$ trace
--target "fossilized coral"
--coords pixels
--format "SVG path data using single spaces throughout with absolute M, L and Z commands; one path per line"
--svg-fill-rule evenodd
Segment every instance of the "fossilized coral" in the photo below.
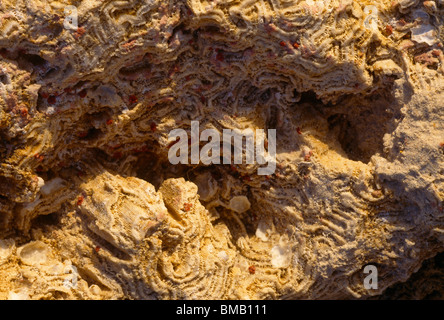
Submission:
M 407 279 L 423 260 L 443 250 L 443 118 L 443 1 L 142 1 L 5 1 L 1 3 L 0 122 L 0 227 L 3 240 L 0 244 L 0 297 L 65 298 L 325 298 L 366 297 L 377 294 L 395 282 Z M 172 166 L 168 161 L 168 133 L 175 128 L 189 129 L 191 119 L 199 121 L 202 127 L 219 129 L 277 129 L 277 172 L 271 176 L 257 176 L 255 165 Z M 380 278 L 378 291 L 363 288 L 363 266 L 377 264 Z M 80 22 L 76 30 L 64 28 L 64 7 L 75 4 Z M 376 28 L 366 24 L 370 5 L 377 7 Z M 67 277 L 71 279 L 74 265 L 78 272 L 76 285 L 66 286 Z

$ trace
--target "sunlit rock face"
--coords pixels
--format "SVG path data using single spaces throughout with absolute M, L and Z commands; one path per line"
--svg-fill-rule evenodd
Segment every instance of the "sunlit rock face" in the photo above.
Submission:
M 427 259 L 444 250 L 444 126 L 443 1 L 185 1 L 109 1 L 41 1 L 13 0 L 0 2 L 0 299 L 338 299 L 388 297 L 390 285 L 407 280 Z M 199 121 L 200 130 L 276 129 L 276 170 L 272 175 L 258 175 L 259 164 L 171 164 L 167 156 L 174 143 L 168 136 L 173 129 L 191 130 L 191 121 Z M 364 270 L 369 264 L 378 270 L 377 287 L 367 288 Z M 412 297 L 425 297 L 422 290 Z M 412 283 L 429 283 L 415 278 Z

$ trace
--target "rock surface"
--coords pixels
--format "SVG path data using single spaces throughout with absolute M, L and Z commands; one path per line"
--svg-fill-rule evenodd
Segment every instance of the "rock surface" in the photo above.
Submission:
M 0 2 L 0 299 L 340 299 L 377 297 L 393 284 L 406 281 L 429 258 L 444 250 L 444 52 L 444 5 L 442 1 L 293 1 L 107 0 L 49 1 L 8 0 Z M 191 120 L 199 121 L 201 129 L 276 129 L 277 169 L 272 176 L 257 175 L 257 165 L 173 165 L 168 161 L 169 131 L 180 128 L 189 131 Z M 365 289 L 363 269 L 374 264 L 378 271 L 378 289 Z M 76 12 L 78 26 L 65 20 Z

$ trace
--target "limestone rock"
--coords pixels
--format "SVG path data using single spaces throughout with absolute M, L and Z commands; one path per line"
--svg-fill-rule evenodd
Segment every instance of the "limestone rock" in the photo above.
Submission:
M 443 1 L 379 0 L 371 3 L 346 0 L 308 1 L 220 1 L 180 0 L 124 1 L 104 0 L 78 1 L 73 9 L 71 1 L 7 0 L 0 2 L 0 299 L 317 299 L 385 297 L 387 287 L 407 280 L 427 259 L 444 250 L 444 52 Z M 190 130 L 191 120 L 199 121 L 201 129 L 276 129 L 276 172 L 267 176 L 257 175 L 258 164 L 172 165 L 168 160 L 169 132 L 174 129 Z M 363 272 L 366 265 L 378 267 L 378 289 L 365 289 Z

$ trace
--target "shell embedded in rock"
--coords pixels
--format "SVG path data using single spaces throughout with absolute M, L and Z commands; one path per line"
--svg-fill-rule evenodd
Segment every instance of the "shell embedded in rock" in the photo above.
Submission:
M 162 200 L 161 196 L 157 194 L 154 187 L 146 181 L 129 177 L 120 183 L 109 173 L 105 172 L 97 177 L 81 185 L 83 192 L 87 195 L 79 206 L 81 212 L 85 215 L 88 222 L 88 228 L 94 233 L 101 238 L 125 252 L 131 252 L 147 236 L 159 227 L 167 215 L 167 210 Z
M 250 209 L 251 205 L 247 197 L 243 196 L 234 196 L 230 201 L 229 205 L 230 209 L 238 213 L 242 213 Z
M 17 254 L 22 262 L 28 265 L 32 265 L 45 264 L 47 260 L 48 249 L 46 244 L 40 241 L 35 241 L 25 245 L 17 249 Z
M 443 1 L 383 0 L 368 3 L 353 1 L 212 1 L 82 1 L 72 8 L 69 2 L 8 0 L 0 2 L 0 239 L 0 298 L 143 299 L 168 299 L 365 298 L 379 295 L 396 282 L 407 280 L 424 260 L 444 250 L 443 198 L 444 88 Z M 199 121 L 201 130 L 276 129 L 276 169 L 273 175 L 257 175 L 258 164 L 171 165 L 167 157 L 173 142 L 167 138 L 172 129 L 190 130 L 192 120 Z M 367 290 L 363 283 L 365 265 L 378 266 L 379 288 Z M 66 15 L 77 14 L 78 25 Z M 274 143 L 266 133 L 268 148 Z

